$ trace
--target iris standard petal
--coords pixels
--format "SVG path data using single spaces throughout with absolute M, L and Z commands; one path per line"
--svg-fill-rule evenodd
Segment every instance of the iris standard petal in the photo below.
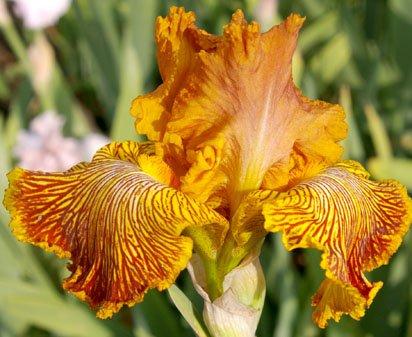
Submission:
M 135 127 L 138 133 L 142 134 L 146 134 L 149 139 L 155 141 L 160 141 L 164 140 L 167 123 L 169 122 L 175 98 L 184 85 L 186 80 L 194 65 L 195 53 L 202 49 L 206 49 L 213 48 L 217 38 L 201 30 L 195 29 L 191 29 L 195 20 L 195 14 L 192 12 L 187 12 L 182 8 L 172 6 L 167 17 L 158 17 L 155 28 L 155 33 L 157 49 L 157 54 L 159 69 L 163 82 L 154 92 L 147 95 L 137 97 L 132 103 L 131 113 L 136 119 Z
M 223 239 L 228 222 L 215 212 L 171 187 L 178 183 L 171 169 L 157 156 L 152 156 L 154 146 L 150 143 L 139 145 L 135 142 L 111 143 L 98 151 L 90 163 L 82 163 L 63 173 L 30 172 L 16 167 L 8 176 L 10 185 L 6 192 L 5 205 L 11 214 L 11 227 L 15 236 L 20 240 L 34 244 L 73 261 L 67 266 L 72 273 L 64 282 L 64 288 L 98 310 L 97 317 L 108 318 L 125 304 L 130 306 L 142 300 L 145 293 L 149 288 L 165 289 L 173 283 L 181 270 L 185 268 L 192 254 L 193 243 L 191 238 L 181 235 L 184 230 L 191 227 L 207 228 L 201 235 L 214 235 L 209 241 L 218 246 Z
M 327 169 L 321 174 L 299 184 L 264 206 L 265 228 L 269 231 L 283 233 L 283 242 L 288 249 L 313 247 L 323 251 L 321 267 L 326 270 L 326 278 L 311 302 L 317 307 L 312 317 L 320 327 L 326 327 L 328 319 L 332 318 L 338 321 L 343 314 L 348 314 L 357 319 L 363 316 L 366 308 L 370 305 L 376 293 L 382 285 L 382 282 L 370 283 L 363 274 L 385 264 L 398 248 L 412 221 L 412 203 L 404 187 L 392 180 L 377 182 L 368 180 L 369 174 L 356 162 L 348 161 Z
M 164 82 L 155 92 L 135 99 L 131 111 L 136 118 L 138 131 L 144 133 L 146 126 L 157 133 L 154 137 L 164 145 L 164 156 L 169 150 L 178 155 L 182 166 L 181 175 L 181 190 L 191 196 L 216 208 L 228 208 L 232 216 L 246 194 L 260 188 L 264 183 L 266 189 L 273 189 L 287 185 L 292 154 L 297 151 L 308 161 L 321 160 L 330 165 L 341 159 L 342 149 L 336 142 L 344 138 L 347 132 L 342 107 L 319 101 L 312 101 L 302 95 L 293 83 L 291 65 L 299 30 L 305 20 L 298 15 L 290 15 L 284 22 L 265 33 L 261 33 L 257 22 L 248 24 L 240 10 L 234 13 L 231 22 L 224 27 L 223 36 L 213 36 L 195 26 L 193 13 L 186 13 L 181 9 L 172 8 L 168 17 L 159 19 L 157 26 L 158 61 Z

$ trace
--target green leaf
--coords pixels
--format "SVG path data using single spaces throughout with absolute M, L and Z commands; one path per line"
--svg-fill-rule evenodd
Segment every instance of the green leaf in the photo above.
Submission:
M 146 294 L 143 302 L 133 307 L 131 311 L 134 317 L 143 314 L 152 334 L 156 336 L 183 336 L 183 330 L 177 317 L 177 311 L 173 307 L 164 293 L 160 293 L 154 290 L 152 290 Z M 159 324 L 159 317 L 161 317 L 161 324 Z
M 365 85 L 365 81 L 363 77 L 361 76 L 365 75 L 359 69 L 358 65 L 352 57 L 345 67 L 341 75 L 341 78 L 339 78 L 339 85 L 343 83 L 348 85 L 353 89 L 364 89 Z
M 9 99 L 11 92 L 10 87 L 9 89 L 5 74 L 1 72 L 0 77 L 0 98 L 1 100 L 5 100 Z
M 181 290 L 177 286 L 173 285 L 167 290 L 170 296 L 175 305 L 186 321 L 192 328 L 199 337 L 208 337 L 210 336 L 207 331 L 207 329 L 203 323 L 199 313 L 197 311 L 191 302 Z
M 134 118 L 130 115 L 129 111 L 132 99 L 139 93 L 142 93 L 143 82 L 143 78 L 140 65 L 139 58 L 137 51 L 134 47 L 130 40 L 131 36 L 130 31 L 125 31 L 122 52 L 122 65 L 121 74 L 120 93 L 117 101 L 115 113 L 113 117 L 113 122 L 110 135 L 111 139 L 116 141 L 135 140 L 139 139 L 134 127 Z
M 320 49 L 312 59 L 310 63 L 311 69 L 320 77 L 322 81 L 328 84 L 332 82 L 349 62 L 352 52 L 349 39 L 345 32 L 342 31 L 337 34 L 321 49 Z
M 344 159 L 353 159 L 359 161 L 363 161 L 365 158 L 365 154 L 364 147 L 356 121 L 354 117 L 352 106 L 352 102 L 350 90 L 348 86 L 342 86 L 340 92 L 340 98 L 339 102 L 345 110 L 346 116 L 346 121 L 348 125 L 348 137 L 341 143 L 344 147 L 345 151 L 344 155 Z
M 296 279 L 291 262 L 291 253 L 286 251 L 281 239 L 281 235 L 272 235 L 273 250 L 272 254 L 277 257 L 271 261 L 267 275 L 268 293 L 272 298 L 278 298 L 279 306 L 279 313 L 275 325 L 275 329 L 273 333 L 273 337 L 290 337 L 294 336 L 295 326 L 298 316 L 299 308 L 298 304 Z
M 400 71 L 397 67 L 397 66 L 387 62 L 383 61 L 378 63 L 377 74 L 377 80 L 378 86 L 383 87 L 387 87 L 395 84 L 401 79 L 401 75 Z
M 10 170 L 11 166 L 11 157 L 8 145 L 6 147 L 7 141 L 7 136 L 5 133 L 4 117 L 0 114 L 0 153 L 2 154 L 0 157 L 0 200 L 3 200 L 4 196 L 4 191 L 7 185 L 6 173 Z M 0 203 L 0 222 L 2 219 L 6 219 L 7 215 L 2 203 Z
M 79 31 L 78 36 L 81 57 L 87 67 L 100 99 L 104 105 L 106 112 L 107 123 L 111 123 L 119 91 L 119 75 L 120 57 L 119 53 L 120 45 L 120 39 L 115 27 L 114 18 L 115 10 L 113 1 L 106 0 L 103 6 L 99 0 L 87 1 L 84 0 L 75 2 L 74 7 L 75 18 L 73 17 L 76 27 Z
M 375 109 L 371 104 L 367 104 L 364 108 L 369 128 L 377 157 L 387 160 L 392 157 L 392 150 L 391 145 L 386 129 L 385 125 L 383 121 L 380 117 Z
M 138 58 L 140 63 L 140 70 L 144 80 L 146 81 L 153 72 L 153 68 L 156 64 L 156 57 L 155 44 L 154 29 L 156 18 L 159 14 L 159 5 L 158 1 L 136 0 L 129 0 L 126 2 L 128 5 L 127 10 L 126 25 L 131 35 L 130 40 L 138 54 Z M 149 82 L 153 82 L 152 78 Z
M 396 179 L 410 190 L 412 190 L 412 159 L 398 158 L 391 158 L 387 159 L 385 158 L 376 157 L 368 160 L 367 165 L 368 169 L 373 176 L 378 180 L 389 179 Z
M 358 322 L 344 315 L 341 320 L 337 323 L 333 321 L 330 322 L 328 328 L 326 332 L 326 337 L 365 337 L 364 333 L 360 327 Z
M 0 218 L 0 249 L 2 260 L 2 267 L 0 270 L 0 277 L 15 278 L 21 278 L 23 277 L 31 280 L 36 283 L 37 287 L 43 289 L 43 291 L 52 293 L 56 291 L 52 280 L 36 258 L 33 253 L 33 247 L 27 244 L 19 242 L 12 234 L 10 229 L 7 225 L 8 221 L 9 221 L 7 212 L 1 204 L 0 209 L 2 210 Z
M 107 337 L 112 336 L 111 331 L 104 327 L 101 321 L 97 320 L 87 308 L 67 301 L 60 297 L 43 291 L 43 289 L 31 284 L 18 280 L 4 278 L 0 278 L 0 301 L 2 304 L 1 311 L 6 312 L 8 317 L 11 319 L 29 323 L 51 331 L 61 336 L 76 337 L 83 337 L 96 336 Z
M 411 4 L 410 0 L 389 0 L 389 8 L 391 8 L 393 12 L 402 17 L 410 23 L 412 24 L 412 17 Z
M 0 29 L 9 45 L 11 49 L 17 57 L 20 62 L 24 68 L 28 77 L 32 76 L 31 75 L 31 67 L 26 47 L 21 37 L 14 24 L 11 22 L 4 25 L 0 23 Z
M 366 335 L 371 335 L 377 337 L 385 337 L 389 336 L 394 337 L 409 336 L 409 334 L 404 334 L 405 330 L 405 324 L 404 319 L 407 315 L 409 295 L 410 279 L 409 270 L 410 248 L 405 243 L 392 258 L 388 266 L 384 266 L 373 272 L 368 278 L 383 281 L 384 285 L 375 298 L 371 306 L 366 312 L 365 316 L 360 323 L 364 330 Z
M 71 88 L 67 82 L 61 69 L 56 65 L 53 70 L 53 74 L 50 95 L 53 95 L 53 99 L 55 106 L 56 112 L 64 116 L 65 120 L 64 130 L 67 134 L 77 136 L 82 136 L 90 133 L 90 127 L 87 119 L 82 110 L 76 102 Z
M 150 326 L 148 322 L 145 317 L 143 312 L 139 306 L 135 306 L 133 310 L 134 314 L 134 326 L 133 333 L 135 337 L 155 337 L 151 332 Z
M 323 0 L 305 0 L 307 1 L 302 1 L 302 5 L 311 17 L 315 17 L 319 18 L 320 17 L 325 13 L 328 2 Z
M 28 125 L 28 121 L 27 114 L 28 106 L 33 97 L 33 92 L 29 80 L 25 79 L 20 85 L 17 89 L 14 95 L 13 99 L 10 104 L 10 113 L 8 118 L 5 122 L 4 131 L 3 129 L 4 135 L 3 139 L 4 141 L 4 146 L 11 152 L 12 147 L 15 145 L 17 139 L 17 135 L 20 129 L 24 128 Z
M 294 84 L 299 87 L 304 73 L 305 68 L 305 64 L 302 55 L 299 50 L 297 50 L 294 55 L 292 61 L 292 75 Z
M 125 25 L 122 37 L 121 47 L 120 80 L 120 89 L 115 112 L 111 129 L 111 138 L 116 141 L 129 140 L 131 139 L 139 141 L 145 140 L 142 136 L 137 135 L 134 126 L 134 120 L 130 115 L 129 111 L 131 102 L 136 96 L 144 93 L 144 83 L 151 73 L 152 67 L 154 63 L 154 45 L 153 28 L 155 21 L 157 5 L 156 1 L 129 0 L 125 5 Z
M 338 28 L 338 14 L 336 11 L 332 10 L 320 16 L 320 17 L 309 24 L 305 24 L 303 27 L 299 37 L 298 44 L 299 48 L 305 53 L 306 52 L 321 42 L 327 40 L 333 36 L 336 32 Z

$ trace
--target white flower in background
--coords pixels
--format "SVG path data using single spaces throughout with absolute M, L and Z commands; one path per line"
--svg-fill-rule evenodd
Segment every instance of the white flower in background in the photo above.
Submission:
M 47 40 L 43 35 L 38 35 L 28 49 L 28 53 L 31 66 L 32 74 L 32 83 L 34 88 L 39 95 L 45 94 L 48 90 L 51 82 L 52 77 L 55 58 L 53 49 Z
M 29 130 L 22 130 L 18 135 L 17 143 L 13 153 L 19 161 L 18 166 L 25 169 L 46 171 L 50 172 L 66 170 L 81 161 L 90 161 L 91 157 L 90 153 L 93 153 L 103 145 L 107 144 L 110 140 L 103 136 L 94 133 L 83 140 L 78 140 L 74 138 L 64 137 L 62 133 L 62 129 L 64 124 L 64 119 L 52 111 L 46 111 L 32 120 L 30 124 Z
M 47 111 L 32 120 L 28 131 L 24 130 L 20 131 L 15 149 L 15 155 L 19 160 L 18 166 L 23 168 L 32 170 L 55 171 L 60 171 L 65 170 L 82 160 L 79 151 L 79 144 L 77 140 L 73 138 L 65 138 L 62 133 L 62 129 L 64 124 L 64 119 L 51 111 Z
M 13 0 L 15 12 L 23 21 L 24 26 L 29 29 L 41 29 L 55 24 L 58 20 L 69 8 L 71 4 L 71 0 Z
M 106 145 L 110 143 L 111 141 L 109 138 L 101 134 L 96 133 L 92 133 L 80 141 L 81 145 L 81 149 L 83 160 L 84 161 L 91 161 L 93 157 L 97 150 Z

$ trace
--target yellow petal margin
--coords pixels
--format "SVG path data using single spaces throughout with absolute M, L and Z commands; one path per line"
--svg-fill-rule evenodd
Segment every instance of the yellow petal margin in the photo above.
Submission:
M 343 314 L 348 314 L 357 320 L 364 315 L 365 309 L 369 307 L 382 282 L 372 283 L 367 280 L 363 273 L 374 269 L 386 263 L 398 248 L 412 221 L 412 202 L 403 186 L 392 180 L 377 182 L 366 180 L 370 176 L 357 162 L 347 161 L 326 169 L 324 173 L 299 184 L 285 193 L 281 193 L 276 200 L 265 205 L 263 213 L 266 219 L 265 228 L 273 232 L 283 232 L 283 242 L 288 249 L 313 247 L 323 251 L 321 267 L 326 270 L 326 277 L 312 301 L 313 305 L 317 307 L 313 314 L 313 318 L 320 327 L 326 327 L 328 319 L 332 318 L 337 322 Z
M 16 167 L 8 176 L 10 185 L 6 192 L 4 204 L 11 214 L 11 227 L 15 236 L 20 240 L 34 244 L 63 258 L 69 258 L 73 262 L 67 266 L 72 273 L 64 282 L 63 287 L 98 311 L 97 316 L 101 318 L 109 318 L 125 304 L 130 306 L 142 300 L 145 293 L 149 288 L 166 289 L 173 283 L 181 270 L 185 268 L 192 254 L 193 239 L 181 235 L 183 230 L 192 226 L 206 226 L 214 236 L 213 241 L 218 246 L 222 241 L 228 226 L 227 221 L 214 211 L 188 197 L 173 188 L 177 182 L 171 169 L 158 157 L 153 155 L 153 145 L 149 143 L 140 145 L 133 142 L 111 143 L 97 152 L 91 163 L 82 163 L 63 173 L 30 172 Z

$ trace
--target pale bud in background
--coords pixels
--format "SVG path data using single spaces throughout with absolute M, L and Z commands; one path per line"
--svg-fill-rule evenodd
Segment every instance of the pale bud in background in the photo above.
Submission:
M 256 18 L 257 20 L 260 24 L 262 28 L 262 31 L 265 31 L 269 29 L 274 25 L 275 21 L 278 11 L 278 0 L 261 0 L 257 2 L 256 13 Z
M 44 35 L 38 34 L 28 49 L 28 53 L 31 66 L 32 76 L 32 84 L 36 92 L 40 95 L 46 94 L 48 90 L 52 77 L 55 59 L 53 49 L 47 40 Z
M 69 8 L 71 4 L 71 0 L 13 0 L 15 12 L 22 20 L 25 27 L 29 29 L 41 29 L 50 26 L 54 25 L 58 20 Z
M 6 4 L 6 0 L 0 0 L 0 27 L 3 26 L 5 26 L 11 22 L 11 21 L 7 8 Z
M 203 315 L 205 323 L 213 337 L 254 337 L 262 311 L 264 303 L 266 289 L 265 278 L 258 257 L 237 267 L 228 274 L 224 279 L 222 296 L 211 302 L 206 290 L 206 280 L 205 273 L 201 259 L 195 254 L 188 266 L 188 270 L 192 278 L 196 290 L 205 301 Z

